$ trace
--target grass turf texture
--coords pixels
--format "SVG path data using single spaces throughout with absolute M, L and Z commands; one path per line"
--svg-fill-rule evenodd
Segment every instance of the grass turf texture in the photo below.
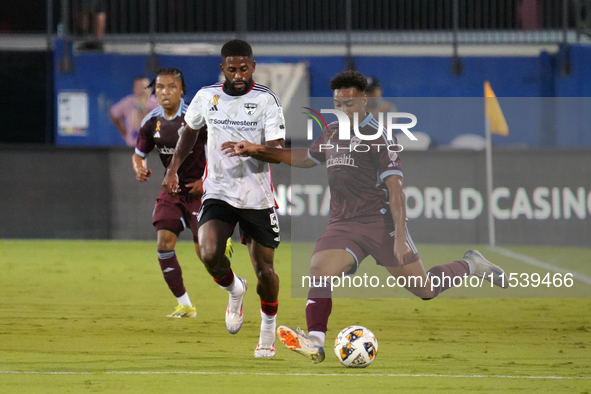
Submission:
M 228 295 L 214 284 L 196 257 L 192 243 L 178 243 L 177 252 L 189 293 L 199 313 L 196 319 L 166 319 L 176 303 L 161 276 L 155 253 L 155 242 L 46 241 L 0 241 L 0 393 L 73 393 L 96 392 L 129 393 L 206 393 L 279 392 L 283 393 L 322 392 L 392 392 L 449 393 L 482 392 L 591 393 L 591 303 L 589 298 L 443 298 L 427 302 L 410 298 L 370 299 L 335 299 L 329 326 L 326 362 L 316 365 L 278 344 L 276 358 L 265 361 L 252 358 L 258 337 L 260 318 L 254 275 L 245 248 L 238 245 L 233 261 L 234 270 L 249 281 L 250 289 L 245 301 L 245 324 L 237 335 L 227 334 L 223 318 Z M 380 341 L 377 359 L 368 369 L 345 369 L 332 354 L 331 341 L 343 327 L 353 324 L 366 325 Z M 305 329 L 304 298 L 291 298 L 290 244 L 282 244 L 276 255 L 276 267 L 282 281 L 278 323 Z M 591 249 L 526 247 L 510 249 L 591 276 Z M 462 255 L 466 246 L 419 245 L 420 254 L 428 267 Z M 498 264 L 525 273 L 529 267 L 481 248 L 484 254 Z M 576 283 L 588 295 L 591 285 Z M 369 260 L 361 267 L 370 270 L 374 264 Z

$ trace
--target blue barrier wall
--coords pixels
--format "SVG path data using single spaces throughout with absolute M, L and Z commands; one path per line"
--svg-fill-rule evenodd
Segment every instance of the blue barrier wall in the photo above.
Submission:
M 450 71 L 451 57 L 389 57 L 359 56 L 354 59 L 358 70 L 367 75 L 375 75 L 382 81 L 384 96 L 393 97 L 401 111 L 414 113 L 419 119 L 416 129 L 430 134 L 439 145 L 446 145 L 456 136 L 463 133 L 482 133 L 484 121 L 482 108 L 483 80 L 489 80 L 498 96 L 511 131 L 508 137 L 493 136 L 494 145 L 525 145 L 533 147 L 591 147 L 591 135 L 586 129 L 591 120 L 589 108 L 591 93 L 591 46 L 570 46 L 570 56 L 573 66 L 572 76 L 560 75 L 560 53 L 554 57 L 545 52 L 536 57 L 463 57 L 464 73 L 455 77 Z M 88 53 L 74 54 L 75 72 L 67 74 L 59 73 L 57 65 L 62 53 L 62 41 L 57 41 L 55 52 L 55 84 L 56 102 L 59 93 L 65 91 L 85 91 L 89 99 L 89 127 L 87 136 L 64 136 L 57 133 L 56 115 L 56 145 L 123 145 L 123 141 L 108 119 L 108 111 L 111 105 L 130 93 L 133 77 L 143 73 L 148 56 Z M 218 80 L 220 56 L 193 56 L 161 55 L 158 60 L 163 67 L 179 67 L 185 75 L 188 89 L 185 99 L 189 102 L 199 88 Z M 328 81 L 345 66 L 342 56 L 255 56 L 258 63 L 291 62 L 307 61 L 309 65 L 312 97 L 331 97 Z M 437 100 L 435 107 L 426 108 L 423 101 L 408 98 L 457 97 L 459 101 Z M 560 97 L 561 99 L 541 99 L 541 97 Z M 450 117 L 453 107 L 458 114 Z

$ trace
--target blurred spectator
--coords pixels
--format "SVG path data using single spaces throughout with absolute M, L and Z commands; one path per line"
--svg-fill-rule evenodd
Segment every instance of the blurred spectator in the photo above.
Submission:
M 366 78 L 368 83 L 366 90 L 366 94 L 368 99 L 367 104 L 367 108 L 372 114 L 378 120 L 378 113 L 397 112 L 396 106 L 394 104 L 383 99 L 382 94 L 382 89 L 380 81 L 374 76 L 370 76 Z M 384 122 L 386 119 L 384 115 Z
M 518 19 L 522 28 L 526 30 L 536 30 L 540 28 L 540 20 L 539 7 L 538 0 L 522 0 L 518 6 Z
M 151 90 L 147 88 L 150 82 L 145 76 L 137 76 L 133 82 L 133 94 L 127 96 L 112 106 L 109 112 L 109 118 L 118 130 L 127 145 L 135 147 L 137 138 L 142 121 L 145 116 L 159 105 L 155 96 L 151 95 Z
M 77 33 L 84 36 L 92 33 L 92 39 L 83 43 L 80 49 L 95 50 L 102 50 L 103 46 L 102 41 L 106 23 L 106 15 L 105 0 L 78 0 L 77 4 L 72 4 L 75 17 Z

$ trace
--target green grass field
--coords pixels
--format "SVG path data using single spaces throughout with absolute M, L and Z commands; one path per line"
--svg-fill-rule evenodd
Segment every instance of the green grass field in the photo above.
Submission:
M 188 291 L 199 313 L 196 319 L 166 319 L 176 303 L 162 279 L 154 251 L 156 242 L 46 241 L 0 241 L 0 393 L 287 393 L 354 393 L 358 392 L 443 393 L 489 392 L 510 393 L 591 393 L 591 285 L 575 281 L 575 298 L 521 298 L 535 294 L 508 288 L 509 298 L 496 298 L 503 290 L 494 288 L 487 299 L 476 289 L 452 289 L 446 293 L 463 298 L 445 297 L 427 302 L 412 298 L 335 299 L 327 337 L 331 339 L 345 326 L 359 324 L 369 327 L 379 339 L 378 359 L 368 369 L 346 369 L 339 364 L 329 345 L 325 362 L 316 365 L 278 344 L 276 358 L 265 360 L 253 359 L 260 322 L 258 298 L 254 289 L 255 278 L 245 248 L 238 245 L 232 266 L 252 284 L 245 300 L 245 323 L 238 335 L 227 334 L 223 320 L 228 295 L 214 284 L 196 257 L 191 242 L 176 245 Z M 291 245 L 283 243 L 276 256 L 276 267 L 281 279 L 279 324 L 305 328 L 305 298 L 291 298 Z M 591 277 L 591 249 L 536 247 L 510 247 L 514 251 Z M 418 245 L 426 268 L 461 257 L 467 246 Z M 482 252 L 509 272 L 533 272 L 535 268 L 480 247 Z M 295 259 L 305 266 L 307 245 L 298 245 Z M 368 259 L 361 269 L 372 273 L 376 266 Z

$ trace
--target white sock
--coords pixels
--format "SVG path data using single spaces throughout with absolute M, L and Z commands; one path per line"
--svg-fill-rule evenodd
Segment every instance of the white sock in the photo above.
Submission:
M 322 345 L 324 345 L 326 334 L 325 332 L 317 331 L 310 331 L 308 334 L 308 336 L 312 336 L 316 337 L 321 340 Z
M 177 298 L 179 305 L 187 306 L 191 306 L 192 308 L 192 304 L 189 297 L 187 292 L 185 292 L 182 296 L 178 297 Z
M 275 341 L 276 321 L 276 315 L 266 315 L 261 309 L 261 319 L 262 317 L 261 326 L 261 331 L 259 341 L 260 344 L 265 345 L 270 347 Z
M 229 292 L 232 297 L 237 299 L 243 294 L 244 290 L 243 282 L 235 275 L 234 276 L 233 281 L 231 285 L 227 287 L 219 286 L 223 289 Z

